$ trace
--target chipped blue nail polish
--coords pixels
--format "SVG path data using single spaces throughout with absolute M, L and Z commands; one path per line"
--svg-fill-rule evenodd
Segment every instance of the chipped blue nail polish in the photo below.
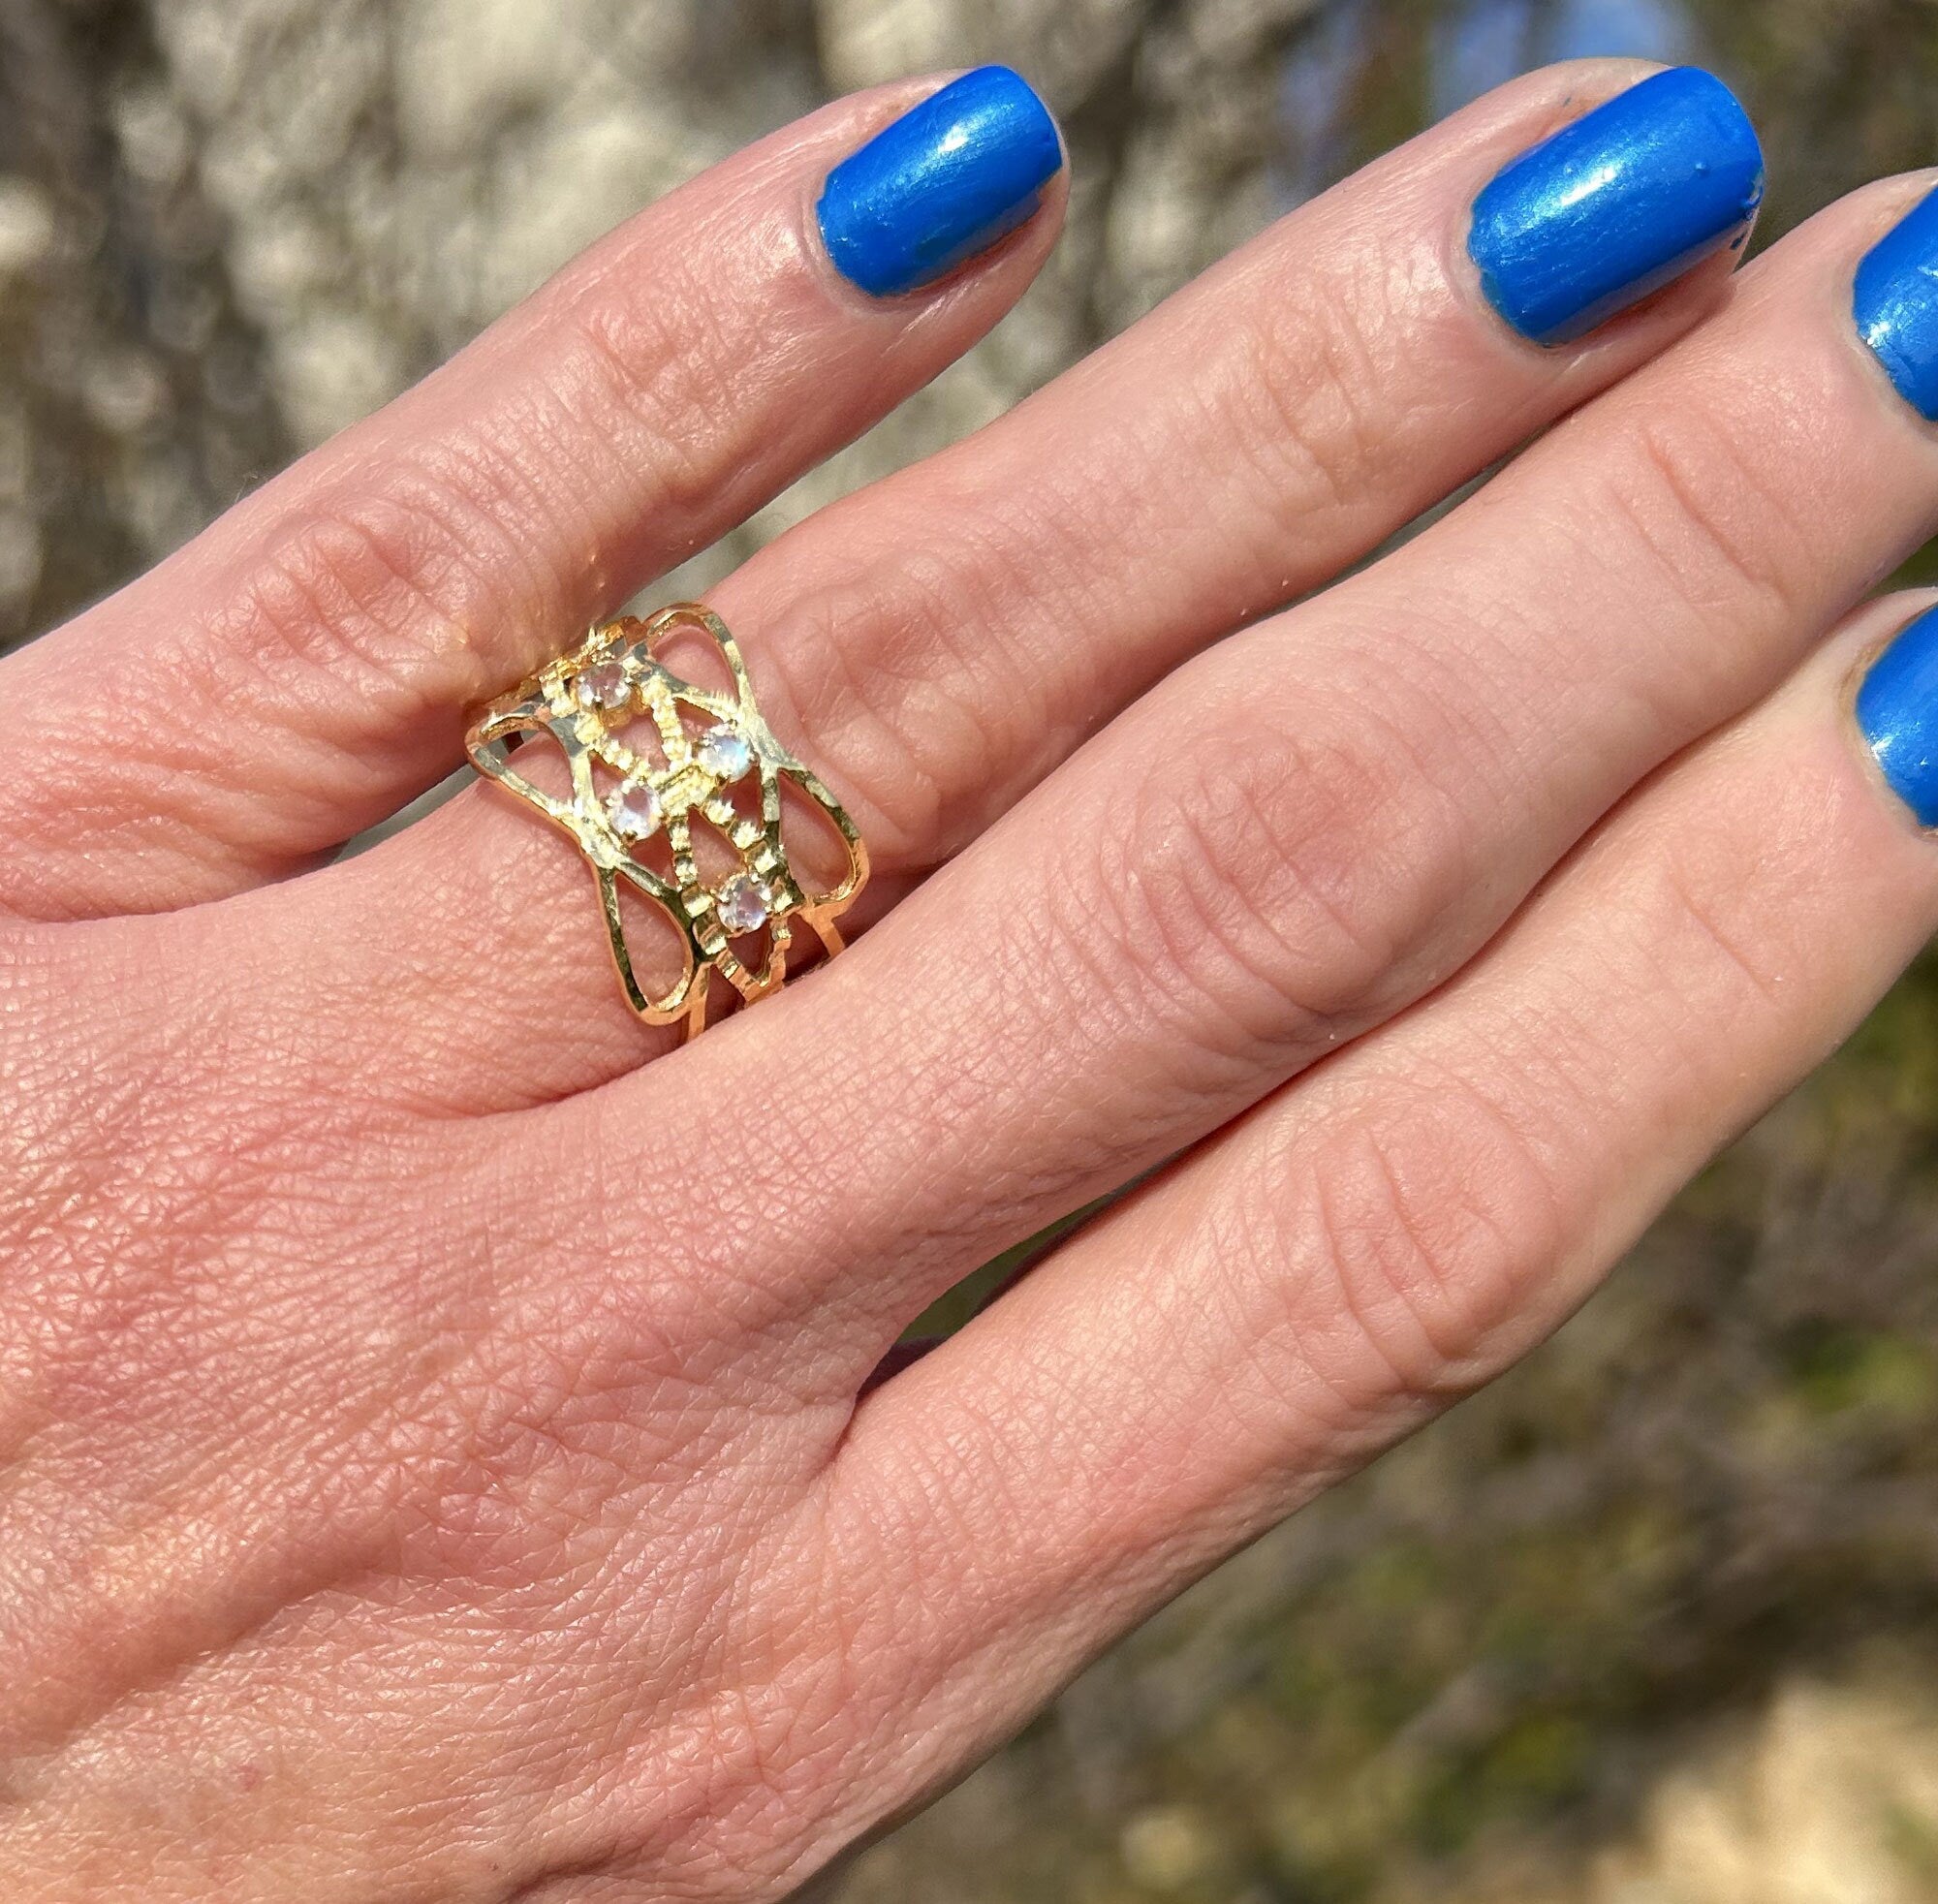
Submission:
M 1885 778 L 1924 827 L 1938 827 L 1938 609 L 1910 623 L 1875 661 L 1859 691 L 1855 707 L 1859 725 Z
M 990 65 L 960 77 L 891 123 L 828 174 L 816 210 L 829 258 L 847 278 L 872 296 L 890 297 L 932 283 L 1026 222 L 1064 161 L 1060 139 L 1049 112 L 1026 81 L 1008 68 Z
M 1757 133 L 1743 109 L 1723 81 L 1696 68 L 1678 68 L 1656 75 L 1586 114 L 1510 165 L 1479 195 L 1468 246 L 1490 302 L 1515 330 L 1546 346 L 1571 342 L 1667 286 L 1711 254 L 1746 236 L 1762 200 L 1766 171 Z
M 1924 199 L 1867 254 L 1858 269 L 1854 297 L 1854 316 L 1860 332 L 1906 401 L 1928 421 L 1938 421 L 1938 193 Z

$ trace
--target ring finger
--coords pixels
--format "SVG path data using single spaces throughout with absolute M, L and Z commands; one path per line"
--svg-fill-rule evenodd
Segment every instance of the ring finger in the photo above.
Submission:
M 1717 322 L 1551 434 L 1477 498 L 1353 581 L 1224 645 L 1167 681 L 816 983 L 770 1012 L 757 1067 L 728 1026 L 681 1059 L 679 1089 L 691 1106 L 666 1168 L 689 1175 L 726 1147 L 752 1176 L 819 1185 L 766 1214 L 782 1274 L 771 1298 L 785 1318 L 820 1311 L 843 1347 L 827 1379 L 856 1382 L 904 1325 L 967 1268 L 1220 1126 L 1277 1083 L 1429 992 L 1473 956 L 1580 835 L 1658 765 L 1771 689 L 1855 596 L 1923 539 L 1938 500 L 1938 443 L 1891 388 L 1852 321 L 1852 276 L 1868 251 L 1917 316 L 1938 236 L 1929 214 L 1873 252 L 1928 181 L 1894 180 L 1837 205 L 1760 260 Z M 656 1112 L 651 1072 L 556 1111 L 606 1171 Z M 1914 350 L 1937 329 L 1926 311 L 1896 341 Z M 652 1162 L 639 1194 L 678 1201 Z M 683 1241 L 703 1262 L 718 1245 L 703 1234 Z M 568 1172 L 573 1196 L 596 1202 L 598 1189 Z

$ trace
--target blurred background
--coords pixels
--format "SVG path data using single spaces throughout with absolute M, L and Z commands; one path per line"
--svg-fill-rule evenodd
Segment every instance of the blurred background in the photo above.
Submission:
M 1093 1669 L 989 1766 L 828 1881 L 840 1904 L 1912 1904 L 1938 1894 L 1938 970 L 1915 973 L 1846 1053 L 1711 1168 L 1587 1311 L 1526 1366 L 1223 1569 Z M 1695 60 L 1719 69 L 1751 104 L 1773 159 L 1764 242 L 1863 178 L 1938 160 L 1938 5 L 1930 0 L 0 0 L 0 646 L 30 637 L 170 549 L 255 482 L 421 375 L 592 236 L 717 156 L 838 92 L 901 74 L 999 58 L 1021 67 L 1057 107 L 1076 161 L 1071 229 L 1043 281 L 990 340 L 895 417 L 681 575 L 697 588 L 817 503 L 985 421 L 1260 226 L 1419 127 L 1527 66 L 1591 51 Z

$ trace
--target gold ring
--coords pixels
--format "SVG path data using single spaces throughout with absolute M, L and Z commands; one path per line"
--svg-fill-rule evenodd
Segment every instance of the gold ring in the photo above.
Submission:
M 716 973 L 749 1003 L 781 988 L 796 929 L 804 925 L 830 955 L 843 944 L 836 922 L 861 890 L 869 871 L 866 850 L 848 815 L 814 773 L 781 747 L 760 715 L 737 645 L 724 624 L 702 604 L 678 604 L 642 620 L 627 617 L 593 627 L 583 641 L 484 709 L 466 734 L 467 753 L 477 771 L 516 795 L 573 837 L 595 877 L 613 962 L 631 1010 L 649 1025 L 683 1021 L 689 1039 L 706 1024 L 709 983 Z M 783 783 L 789 783 L 827 819 L 846 852 L 847 870 L 828 891 L 809 893 L 797 879 L 783 835 Z M 620 910 L 621 881 L 663 912 L 683 947 L 684 968 L 669 990 L 649 997 L 635 971 Z M 718 651 L 729 686 L 716 691 L 674 673 L 655 653 L 683 633 L 705 640 Z M 543 735 L 557 744 L 569 778 L 569 796 L 554 796 L 513 767 L 524 744 Z

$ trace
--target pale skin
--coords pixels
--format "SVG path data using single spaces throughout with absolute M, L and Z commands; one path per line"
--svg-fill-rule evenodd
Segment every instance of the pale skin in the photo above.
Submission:
M 1551 1332 L 1703 1160 L 1847 1035 L 1938 923 L 1938 854 L 1876 775 L 1847 711 L 1854 674 L 1922 601 L 1859 603 L 1938 516 L 1938 438 L 1896 399 L 1849 323 L 1852 269 L 1931 180 L 1891 179 L 1832 207 L 1733 278 L 1723 258 L 1579 345 L 1540 351 L 1494 319 L 1462 251 L 1466 207 L 1502 163 L 1643 70 L 1600 62 L 1519 80 L 1297 212 L 992 428 L 804 522 L 716 590 L 773 729 L 847 803 L 879 869 L 857 945 L 683 1051 L 629 1017 L 570 845 L 484 786 L 358 859 L 329 856 L 455 764 L 466 716 L 941 368 L 1003 313 L 1054 243 L 1062 185 L 1024 230 L 932 292 L 872 303 L 833 275 L 813 234 L 818 180 L 925 84 L 849 99 L 714 170 L 619 231 L 422 387 L 246 500 L 179 556 L 0 666 L 11 740 L 0 812 L 0 1858 L 9 1899 L 775 1899 L 1002 1739 L 1083 1662 L 1189 1579 Z M 1089 1200 L 1163 1167 L 938 1351 L 868 1385 L 909 1321 L 971 1268 Z M 1566 417 L 1480 494 L 1373 567 L 1313 594 L 1465 480 Z

